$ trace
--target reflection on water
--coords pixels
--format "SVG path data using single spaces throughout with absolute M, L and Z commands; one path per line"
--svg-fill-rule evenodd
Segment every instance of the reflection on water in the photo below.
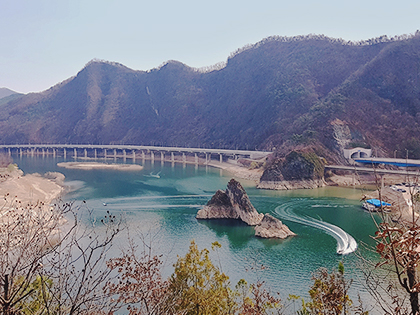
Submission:
M 343 256 L 337 255 L 337 240 L 325 231 L 315 226 L 308 226 L 281 216 L 277 210 L 287 207 L 295 217 L 308 218 L 336 226 L 350 235 L 359 243 L 373 244 L 369 235 L 373 235 L 375 228 L 369 215 L 361 210 L 359 201 L 364 191 L 360 189 L 333 187 L 328 187 L 311 190 L 281 191 L 265 191 L 257 189 L 249 182 L 238 179 L 246 189 L 251 201 L 259 212 L 268 213 L 281 219 L 298 236 L 282 240 L 267 240 L 254 237 L 254 228 L 234 220 L 196 220 L 195 215 L 200 207 L 206 204 L 216 190 L 225 189 L 230 178 L 228 174 L 216 169 L 200 166 L 165 163 L 152 163 L 145 161 L 143 170 L 134 172 L 122 172 L 114 170 L 75 170 L 60 168 L 55 165 L 63 159 L 23 157 L 17 161 L 20 167 L 27 173 L 54 171 L 62 172 L 66 177 L 66 182 L 72 189 L 65 198 L 85 201 L 96 217 L 104 216 L 106 211 L 123 215 L 131 235 L 139 234 L 153 235 L 153 248 L 164 255 L 166 261 L 164 272 L 167 277 L 173 270 L 173 263 L 187 252 L 190 243 L 193 238 L 200 248 L 211 248 L 211 243 L 217 241 L 222 244 L 219 255 L 211 256 L 221 264 L 225 273 L 229 275 L 233 284 L 243 277 L 252 282 L 261 277 L 273 290 L 281 292 L 284 298 L 289 294 L 306 296 L 311 283 L 311 274 L 319 267 L 335 268 L 342 259 L 348 271 L 355 280 L 352 293 L 358 292 L 367 297 L 358 278 L 359 273 L 354 267 L 354 263 L 357 259 L 354 254 Z M 265 265 L 266 269 L 263 274 L 248 271 L 255 262 Z M 125 247 L 125 235 L 120 235 L 119 247 Z M 118 255 L 118 247 L 113 254 Z
M 252 238 L 255 233 L 254 228 L 239 220 L 229 219 L 221 219 L 219 220 L 198 220 L 198 224 L 199 223 L 204 225 L 214 232 L 216 236 L 220 238 L 227 237 L 231 248 L 237 249 L 244 248 L 249 242 Z

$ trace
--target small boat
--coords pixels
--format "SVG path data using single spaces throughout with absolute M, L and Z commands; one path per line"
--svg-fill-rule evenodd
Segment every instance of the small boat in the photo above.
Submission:
M 107 202 L 106 204 L 104 201 L 103 206 L 107 206 Z
M 390 211 L 391 204 L 383 201 L 381 202 L 380 200 L 376 199 L 367 199 L 362 205 L 362 207 L 366 210 L 374 212 L 378 212 L 381 211 L 381 204 L 382 206 L 383 211 L 388 212 Z
M 144 176 L 156 178 L 160 178 L 160 174 L 161 172 L 156 173 L 158 174 L 153 174 L 153 172 L 152 172 L 148 175 L 146 175 Z

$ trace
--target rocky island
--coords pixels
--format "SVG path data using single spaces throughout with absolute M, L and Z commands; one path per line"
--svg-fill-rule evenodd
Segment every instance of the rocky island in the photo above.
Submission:
M 257 212 L 257 211 L 251 203 L 247 194 L 241 184 L 233 178 L 228 183 L 226 191 L 218 190 L 204 208 L 199 210 L 196 216 L 197 219 L 238 219 L 252 226 L 256 226 L 256 236 L 267 238 L 284 238 L 295 235 L 289 228 L 276 218 L 275 218 L 268 214 L 265 215 Z
M 231 179 L 228 184 L 226 191 L 218 190 L 204 208 L 198 211 L 196 218 L 199 219 L 223 219 L 227 218 L 232 219 L 239 219 L 249 225 L 253 226 L 260 223 L 264 215 L 260 213 L 258 213 L 251 203 L 244 189 L 240 183 L 234 179 Z

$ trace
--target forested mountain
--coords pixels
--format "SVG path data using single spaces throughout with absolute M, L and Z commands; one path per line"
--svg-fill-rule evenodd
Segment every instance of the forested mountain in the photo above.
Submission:
M 390 155 L 396 149 L 401 155 L 408 148 L 412 156 L 420 157 L 420 53 L 420 33 L 415 35 L 389 39 L 385 37 L 358 43 L 346 42 L 321 36 L 310 36 L 289 38 L 273 37 L 239 50 L 229 57 L 224 67 L 206 71 L 197 70 L 175 61 L 170 61 L 158 68 L 147 71 L 135 71 L 120 64 L 101 61 L 91 61 L 75 76 L 41 93 L 32 93 L 3 104 L 0 114 L 0 132 L 3 143 L 118 143 L 239 148 L 269 148 L 312 142 L 319 143 L 332 151 L 338 149 L 337 142 L 345 146 L 370 146 Z M 343 136 L 337 133 L 337 126 L 346 131 Z

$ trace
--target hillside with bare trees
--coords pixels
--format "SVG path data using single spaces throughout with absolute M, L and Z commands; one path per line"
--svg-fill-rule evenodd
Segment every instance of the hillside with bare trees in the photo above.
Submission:
M 169 61 L 157 68 L 147 71 L 135 71 L 117 63 L 95 60 L 88 63 L 78 74 L 42 93 L 33 93 L 3 102 L 0 114 L 0 132 L 3 143 L 123 143 L 153 145 L 262 149 L 310 143 L 318 143 L 334 154 L 339 152 L 334 133 L 334 121 L 339 120 L 350 132 L 345 145 L 371 147 L 389 155 L 396 150 L 398 155 L 409 150 L 410 157 L 420 157 L 420 130 L 419 126 L 420 94 L 420 34 L 393 38 L 382 37 L 361 42 L 348 42 L 323 36 L 271 37 L 233 52 L 225 63 L 201 69 L 195 69 L 176 61 Z

